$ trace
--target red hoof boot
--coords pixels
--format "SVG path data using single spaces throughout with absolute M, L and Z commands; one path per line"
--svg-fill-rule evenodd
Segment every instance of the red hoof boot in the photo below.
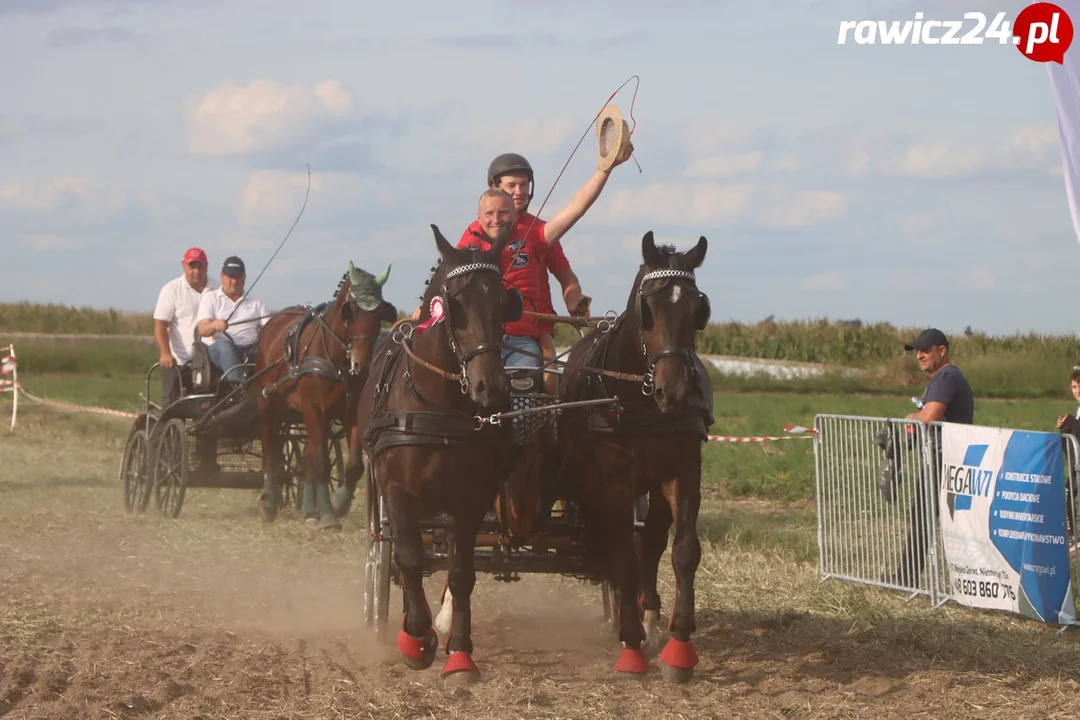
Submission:
M 671 637 L 661 653 L 660 658 L 662 662 L 662 675 L 665 681 L 680 684 L 688 682 L 693 676 L 694 668 L 699 663 L 699 658 L 692 641 L 683 642 Z
M 429 628 L 427 636 L 423 638 L 412 637 L 403 628 L 399 633 L 397 639 L 397 645 L 407 666 L 415 670 L 422 670 L 430 667 L 434 660 L 438 643 L 438 636 L 434 628 Z
M 441 675 L 446 686 L 459 686 L 471 684 L 478 681 L 480 674 L 469 653 L 464 651 L 456 651 L 450 653 L 449 657 L 444 666 Z
M 649 664 L 644 654 L 640 649 L 636 650 L 627 648 L 624 648 L 615 666 L 616 672 L 639 675 L 647 674 L 649 671 Z

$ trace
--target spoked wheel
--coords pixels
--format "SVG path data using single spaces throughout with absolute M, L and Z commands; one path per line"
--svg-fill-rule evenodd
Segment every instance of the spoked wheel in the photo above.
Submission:
M 150 496 L 150 476 L 148 458 L 148 440 L 146 430 L 136 426 L 130 433 L 125 448 L 121 468 L 121 476 L 123 480 L 125 510 L 130 514 L 145 512 Z
M 619 592 L 609 581 L 605 580 L 602 583 L 602 595 L 604 615 L 605 620 L 613 630 L 617 633 L 619 629 L 618 624 Z M 641 554 L 639 529 L 643 525 L 648 514 L 649 502 L 649 494 L 645 494 L 635 500 L 634 509 L 635 534 L 634 541 L 635 550 Z M 639 615 L 643 618 L 643 611 L 639 608 Z
M 283 507 L 293 504 L 298 511 L 301 507 L 301 496 L 300 489 L 303 478 L 302 453 L 303 446 L 298 436 L 291 433 L 285 437 L 283 449 L 284 464 L 286 477 L 283 489 Z
M 179 418 L 172 418 L 154 434 L 158 436 L 153 455 L 153 485 L 157 509 L 164 517 L 177 518 L 184 502 L 188 478 L 188 438 L 184 421 Z
M 382 522 L 382 501 L 377 489 L 370 483 L 368 489 L 368 526 L 370 534 L 369 545 L 369 552 L 365 567 L 364 602 L 364 625 L 374 629 L 377 641 L 381 643 L 386 641 L 387 637 L 391 575 L 391 552 L 392 540 L 386 539 L 389 534 L 389 524 Z
M 618 606 L 618 592 L 609 581 L 602 581 L 602 595 L 604 615 L 605 620 L 614 631 L 618 633 L 618 618 L 617 614 Z

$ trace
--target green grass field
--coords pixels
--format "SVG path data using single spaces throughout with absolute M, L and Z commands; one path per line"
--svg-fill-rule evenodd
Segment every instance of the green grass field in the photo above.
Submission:
M 724 378 L 724 388 L 755 391 L 768 390 L 808 393 L 851 393 L 910 394 L 926 384 L 911 353 L 904 353 L 903 344 L 913 338 L 921 328 L 903 328 L 884 323 L 872 325 L 822 320 L 780 323 L 769 320 L 754 324 L 714 323 L 699 335 L 698 349 L 701 353 L 823 364 L 828 374 L 808 381 L 778 383 L 767 378 Z M 112 340 L 14 339 L 23 369 L 29 373 L 80 372 L 109 377 L 143 372 L 157 358 L 151 341 L 153 324 L 150 314 L 26 303 L 0 304 L 0 346 L 12 341 L 11 333 L 63 334 L 116 337 Z M 978 398 L 1068 398 L 1068 377 L 1073 365 L 1080 360 L 1080 337 L 1025 334 L 994 336 L 970 330 L 951 336 L 953 361 L 964 370 Z M 556 342 L 565 345 L 577 338 L 575 330 L 559 325 Z M 858 370 L 856 377 L 846 377 L 841 370 Z M 142 336 L 142 341 L 118 339 L 128 335 Z

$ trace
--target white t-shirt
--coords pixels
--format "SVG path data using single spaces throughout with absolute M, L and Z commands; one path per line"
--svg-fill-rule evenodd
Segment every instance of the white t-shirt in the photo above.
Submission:
M 259 331 L 269 320 L 266 306 L 262 301 L 245 295 L 235 302 L 228 297 L 221 289 L 217 289 L 204 293 L 199 303 L 196 323 L 206 319 L 212 320 L 227 319 L 229 326 L 227 334 L 237 346 L 251 346 L 257 341 Z M 202 340 L 208 345 L 220 338 L 225 339 L 226 335 L 219 332 Z
M 209 293 L 209 286 L 201 293 L 192 288 L 183 275 L 165 284 L 160 291 L 153 315 L 154 319 L 169 323 L 168 333 L 170 352 L 179 365 L 190 362 L 200 298 Z

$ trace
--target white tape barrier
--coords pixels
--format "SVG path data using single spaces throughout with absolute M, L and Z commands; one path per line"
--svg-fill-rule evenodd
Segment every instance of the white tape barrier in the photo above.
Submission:
M 4 354 L 0 359 L 0 393 L 11 392 L 13 401 L 9 432 L 13 432 L 16 424 L 18 408 L 18 399 L 21 395 L 34 402 L 60 410 L 72 412 L 82 412 L 122 418 L 135 418 L 139 415 L 134 413 L 95 406 L 86 406 L 73 403 L 60 402 L 39 397 L 30 393 L 18 382 L 17 373 L 17 360 L 13 344 L 3 350 Z
M 86 406 L 49 400 L 34 395 L 25 390 L 17 381 L 17 363 L 13 344 L 8 346 L 4 355 L 0 360 L 0 392 L 13 392 L 13 404 L 10 431 L 14 430 L 17 414 L 18 397 L 21 393 L 28 399 L 41 404 L 65 411 L 84 412 L 122 418 L 136 418 L 138 414 L 94 406 Z M 810 428 L 788 424 L 783 427 L 789 435 L 781 436 L 741 436 L 708 435 L 708 441 L 713 442 L 742 444 L 771 442 L 784 440 L 805 439 L 813 439 L 816 431 Z M 10 375 L 11 379 L 4 379 Z

